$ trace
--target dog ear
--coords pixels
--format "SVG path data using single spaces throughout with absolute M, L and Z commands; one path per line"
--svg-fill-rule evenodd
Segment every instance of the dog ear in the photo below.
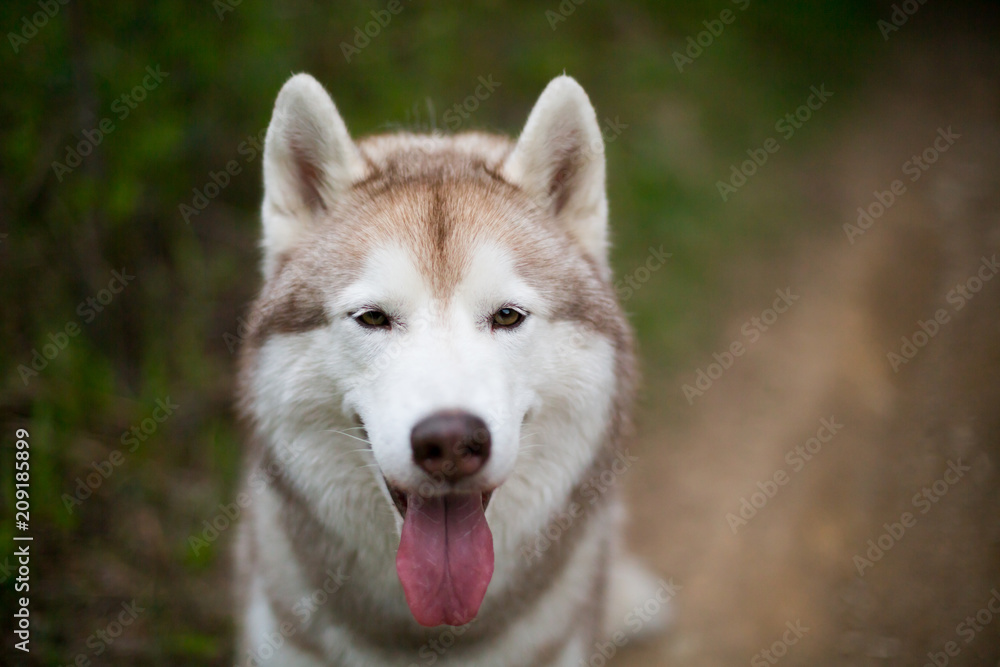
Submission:
M 263 161 L 265 197 L 262 209 L 264 261 L 264 274 L 270 276 L 279 258 L 320 222 L 335 200 L 365 174 L 365 163 L 328 93 L 313 77 L 307 74 L 297 74 L 285 83 L 278 95 L 266 136 Z
M 531 112 L 516 146 L 503 165 L 503 176 L 524 189 L 545 213 L 556 218 L 590 255 L 599 261 L 602 266 L 607 266 L 607 203 L 605 187 L 605 165 L 604 144 L 595 112 L 584 89 L 571 77 L 564 75 L 552 80 L 545 89 Z

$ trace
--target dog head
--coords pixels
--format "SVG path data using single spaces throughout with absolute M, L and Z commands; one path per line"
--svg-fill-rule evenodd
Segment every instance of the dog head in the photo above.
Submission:
M 613 400 L 607 388 L 617 386 L 628 335 L 609 286 L 604 148 L 595 113 L 583 89 L 569 76 L 553 80 L 537 102 L 518 141 L 476 133 L 448 137 L 396 134 L 353 141 L 327 92 L 311 77 L 297 74 L 280 91 L 266 139 L 264 166 L 263 240 L 265 287 L 254 312 L 245 405 L 255 423 L 271 438 L 313 442 L 304 476 L 317 485 L 338 456 L 371 457 L 372 465 L 352 468 L 352 474 L 378 481 L 395 506 L 402 525 L 400 576 L 417 620 L 428 625 L 469 621 L 486 572 L 443 608 L 415 607 L 404 569 L 429 569 L 434 549 L 451 549 L 447 544 L 420 544 L 407 551 L 408 524 L 426 533 L 431 522 L 467 518 L 473 553 L 484 554 L 489 536 L 482 514 L 491 494 L 529 460 L 550 463 L 572 477 L 594 458 L 594 444 L 606 437 Z M 561 437 L 525 458 L 525 433 L 534 424 Z

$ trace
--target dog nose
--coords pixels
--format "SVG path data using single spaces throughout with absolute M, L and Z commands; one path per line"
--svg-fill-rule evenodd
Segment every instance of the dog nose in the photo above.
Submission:
M 491 439 L 487 426 L 482 419 L 466 412 L 457 410 L 436 412 L 421 421 L 411 431 L 411 442 L 414 462 L 433 477 L 455 482 L 473 475 L 485 465 L 490 455 Z

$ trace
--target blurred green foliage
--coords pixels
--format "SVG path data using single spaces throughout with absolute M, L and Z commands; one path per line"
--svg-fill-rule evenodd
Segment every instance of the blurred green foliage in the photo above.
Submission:
M 639 2 L 403 2 L 403 10 L 348 62 L 342 48 L 384 2 L 173 2 L 62 5 L 25 43 L 3 45 L 0 205 L 0 285 L 4 307 L 0 322 L 3 512 L 0 559 L 10 555 L 13 429 L 29 428 L 32 445 L 32 530 L 38 541 L 33 578 L 34 664 L 65 664 L 78 652 L 91 653 L 84 641 L 122 601 L 138 596 L 149 611 L 114 649 L 142 664 L 224 664 L 229 654 L 227 535 L 194 556 L 187 540 L 233 494 L 241 445 L 230 407 L 235 359 L 223 335 L 236 335 L 240 317 L 259 285 L 257 245 L 261 158 L 248 148 L 266 126 L 277 90 L 292 72 L 309 71 L 327 86 L 354 134 L 444 128 L 443 113 L 473 93 L 479 76 L 491 76 L 502 85 L 459 127 L 517 133 L 537 95 L 552 76 L 567 71 L 586 87 L 600 115 L 628 126 L 607 148 L 617 275 L 627 275 L 656 246 L 674 255 L 625 305 L 639 330 L 647 377 L 672 372 L 707 343 L 728 283 L 727 260 L 780 241 L 789 220 L 810 220 L 783 191 L 743 191 L 723 205 L 714 183 L 774 131 L 774 122 L 804 101 L 810 86 L 825 83 L 844 99 L 881 45 L 875 6 L 860 0 L 750 2 L 746 10 L 729 1 L 681 3 Z M 728 7 L 737 18 L 681 72 L 672 57 Z M 182 407 L 131 453 L 121 439 L 167 396 Z M 81 504 L 67 508 L 64 498 L 117 448 L 126 460 Z M 181 212 L 232 159 L 242 170 L 189 222 Z M 18 372 L 71 322 L 82 328 L 36 377 Z M 17 35 L 41 8 L 36 1 L 0 5 L 0 27 Z M 105 120 L 114 128 L 69 172 L 55 166 Z M 86 322 L 87 298 L 99 299 L 117 269 L 136 277 Z M 803 151 L 822 139 L 824 122 L 788 141 L 788 151 Z M 161 68 L 163 81 L 123 102 L 149 75 L 147 68 Z M 0 587 L 4 610 L 13 606 L 13 580 L 7 576 Z M 831 119 L 847 105 L 829 104 Z

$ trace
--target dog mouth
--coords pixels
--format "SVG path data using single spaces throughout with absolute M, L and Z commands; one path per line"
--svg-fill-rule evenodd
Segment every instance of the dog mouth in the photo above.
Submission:
M 407 492 L 391 483 L 382 475 L 393 504 L 403 521 L 395 565 L 407 604 L 416 622 L 425 627 L 466 625 L 476 619 L 494 572 L 493 536 L 484 515 L 493 495 L 493 490 L 459 492 L 454 489 L 430 489 L 445 491 L 437 495 Z M 363 429 L 363 437 L 368 440 L 367 430 L 359 416 L 355 415 L 355 423 Z
M 494 571 L 493 537 L 484 514 L 493 492 L 451 493 L 432 496 L 407 493 L 387 483 L 393 502 L 403 519 L 400 541 L 396 557 L 396 569 L 409 608 L 415 620 L 422 626 L 433 627 L 442 625 L 461 626 L 473 621 L 478 613 Z
M 393 503 L 401 518 L 405 521 L 410 503 L 412 497 L 416 503 L 425 500 L 416 494 L 410 494 L 402 490 L 385 480 L 386 485 Z M 485 511 L 489 504 L 493 494 L 493 490 L 485 492 L 444 494 L 447 496 L 470 496 L 481 495 L 482 510 Z

